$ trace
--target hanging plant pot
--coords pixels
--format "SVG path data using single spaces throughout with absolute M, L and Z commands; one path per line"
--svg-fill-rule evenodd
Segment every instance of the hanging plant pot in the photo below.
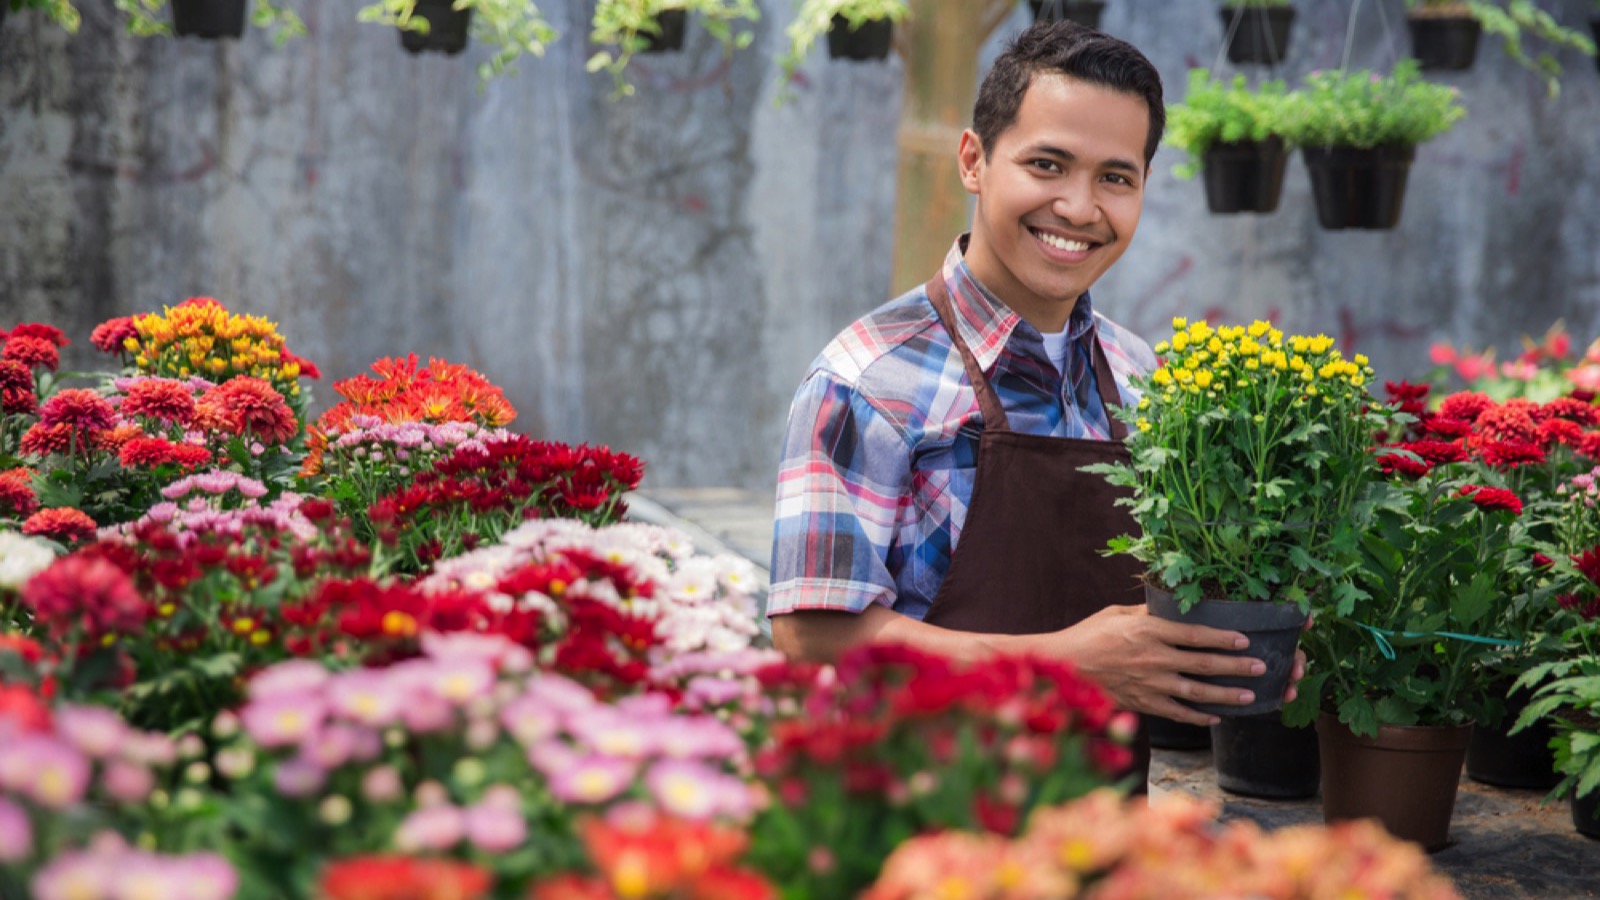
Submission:
M 1316 796 L 1320 778 L 1318 738 L 1315 730 L 1309 727 L 1291 728 L 1283 724 L 1281 713 L 1227 718 L 1209 728 L 1219 788 L 1230 793 L 1268 799 L 1299 799 Z
M 1211 744 L 1211 729 L 1205 726 L 1188 724 L 1160 716 L 1146 715 L 1141 717 L 1148 730 L 1150 746 L 1158 748 L 1176 750 L 1196 750 L 1209 748 Z
M 1224 39 L 1230 32 L 1233 36 L 1227 47 L 1227 54 L 1230 61 L 1236 64 L 1253 63 L 1275 65 L 1286 59 L 1291 27 L 1296 11 L 1289 6 L 1225 6 L 1220 10 Z
M 1180 612 L 1178 602 L 1172 594 L 1146 585 L 1146 603 L 1151 614 L 1163 619 L 1243 632 L 1250 640 L 1249 648 L 1240 651 L 1210 650 L 1205 652 L 1259 658 L 1267 668 L 1261 676 L 1216 676 L 1190 674 L 1190 678 L 1210 684 L 1247 688 L 1255 693 L 1254 702 L 1241 706 L 1182 702 L 1198 711 L 1225 717 L 1245 716 L 1280 710 L 1294 661 L 1300 631 L 1308 616 L 1294 604 L 1203 599 L 1186 612 Z
M 648 40 L 641 53 L 661 53 L 681 50 L 684 44 L 687 26 L 687 11 L 682 9 L 662 10 L 657 16 L 656 22 L 660 30 L 655 34 L 640 33 Z
M 453 0 L 418 0 L 413 15 L 429 22 L 429 29 L 426 34 L 416 31 L 400 30 L 400 38 L 403 48 L 412 53 L 439 52 L 453 55 L 461 52 L 467 44 L 472 8 L 457 10 L 452 8 Z
M 171 0 L 174 31 L 177 36 L 193 36 L 208 39 L 239 38 L 243 35 L 246 19 L 246 0 Z
M 1573 823 L 1579 833 L 1589 838 L 1600 839 L 1600 789 L 1595 789 L 1584 797 L 1572 796 L 1570 801 Z
M 1399 221 L 1408 171 L 1415 152 L 1413 145 L 1397 145 L 1376 148 L 1332 147 L 1306 147 L 1302 149 L 1311 180 L 1319 221 L 1323 228 L 1333 230 L 1350 228 L 1377 229 L 1393 228 Z
M 1035 21 L 1046 21 L 1061 20 L 1072 21 L 1090 28 L 1098 29 L 1105 4 L 1102 0 L 1029 0 Z
M 1600 17 L 1590 19 L 1591 23 L 1591 28 L 1594 34 L 1597 44 L 1600 44 Z M 1597 68 L 1600 68 L 1600 55 L 1597 55 L 1596 60 Z
M 1473 66 L 1482 29 L 1480 21 L 1470 16 L 1412 16 L 1407 18 L 1412 40 L 1412 56 L 1418 60 L 1421 70 L 1461 71 Z
M 893 22 L 887 19 L 871 20 L 852 30 L 847 19 L 841 15 L 834 15 L 827 37 L 828 52 L 831 58 L 860 61 L 883 60 L 887 58 L 892 44 Z
M 1357 737 L 1331 713 L 1324 712 L 1316 719 L 1325 822 L 1374 817 L 1394 836 L 1419 843 L 1429 852 L 1443 848 L 1447 843 L 1449 826 L 1472 726 L 1415 727 L 1380 725 L 1375 738 Z
M 1541 721 L 1514 735 L 1507 734 L 1528 702 L 1530 694 L 1525 690 L 1509 694 L 1510 684 L 1500 684 L 1495 687 L 1505 699 L 1506 714 L 1497 726 L 1480 725 L 1474 729 L 1466 758 L 1466 773 L 1473 780 L 1501 787 L 1548 790 L 1561 779 L 1555 765 L 1554 752 L 1549 746 L 1554 731 L 1548 721 Z
M 1203 172 L 1208 207 L 1212 213 L 1226 214 L 1246 212 L 1267 213 L 1277 209 L 1288 155 L 1282 138 L 1273 136 L 1263 141 L 1246 141 L 1213 144 L 1204 155 Z

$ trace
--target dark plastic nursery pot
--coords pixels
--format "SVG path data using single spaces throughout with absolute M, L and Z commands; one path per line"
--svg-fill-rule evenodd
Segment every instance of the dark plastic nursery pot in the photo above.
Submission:
M 1335 147 L 1303 147 L 1302 152 L 1310 176 L 1319 221 L 1323 228 L 1333 230 L 1350 228 L 1373 229 L 1391 229 L 1399 223 L 1408 172 L 1416 150 L 1411 144 L 1373 148 Z
M 191 36 L 208 39 L 231 38 L 237 39 L 243 35 L 246 19 L 246 0 L 172 0 L 172 10 L 174 31 L 177 36 Z
M 1209 650 L 1205 652 L 1262 659 L 1266 667 L 1264 674 L 1255 677 L 1194 675 L 1189 676 L 1204 683 L 1249 689 L 1255 694 L 1254 701 L 1245 705 L 1229 705 L 1182 702 L 1198 711 L 1224 717 L 1252 715 L 1280 710 L 1293 666 L 1300 631 L 1309 615 L 1293 604 L 1203 599 L 1186 612 L 1180 612 L 1178 600 L 1171 593 L 1146 585 L 1146 604 L 1151 614 L 1162 619 L 1242 632 L 1249 638 L 1249 646 L 1242 650 Z
M 885 60 L 888 56 L 892 45 L 893 22 L 886 19 L 864 22 L 859 28 L 851 30 L 848 19 L 840 15 L 835 15 L 826 38 L 830 58 L 857 61 Z
M 1225 6 L 1220 9 L 1224 40 L 1232 32 L 1232 40 L 1228 43 L 1227 54 L 1230 61 L 1236 64 L 1257 64 L 1276 65 L 1286 58 L 1295 9 L 1288 6 Z
M 683 48 L 687 27 L 688 12 L 679 8 L 660 12 L 656 20 L 660 30 L 659 34 L 646 34 L 647 43 L 641 52 L 648 53 L 657 53 L 677 51 Z
M 1141 717 L 1148 731 L 1150 745 L 1156 748 L 1176 750 L 1201 750 L 1211 747 L 1211 731 L 1207 726 L 1194 725 L 1155 715 L 1146 715 Z
M 1205 152 L 1203 162 L 1203 175 L 1208 206 L 1212 213 L 1226 214 L 1250 212 L 1267 213 L 1275 211 L 1279 203 L 1288 153 L 1281 138 L 1274 136 L 1262 141 L 1216 143 Z
M 1482 27 L 1475 17 L 1408 17 L 1408 25 L 1412 41 L 1412 53 L 1422 70 L 1457 71 L 1469 69 L 1474 63 Z
M 1102 0 L 1029 0 L 1035 21 L 1067 20 L 1098 30 L 1105 4 Z
M 1506 711 L 1500 722 L 1492 726 L 1480 722 L 1473 732 L 1466 759 L 1466 775 L 1476 781 L 1499 787 L 1546 790 L 1552 789 L 1561 778 L 1555 768 L 1554 751 L 1548 746 L 1555 733 L 1549 721 L 1540 721 L 1514 735 L 1509 732 L 1530 699 L 1529 691 L 1524 690 L 1511 693 L 1509 684 L 1501 683 L 1494 687 L 1504 699 Z
M 1309 727 L 1291 728 L 1283 723 L 1281 711 L 1260 715 L 1225 718 L 1210 728 L 1214 762 L 1219 788 L 1230 793 L 1266 799 L 1297 799 L 1313 797 L 1318 791 L 1320 776 L 1318 739 L 1315 730 Z
M 1571 812 L 1574 825 L 1579 833 L 1589 838 L 1600 839 L 1600 789 L 1596 789 L 1583 797 L 1572 796 L 1571 801 Z
M 426 34 L 408 30 L 400 30 L 400 38 L 403 48 L 412 53 L 439 52 L 453 55 L 460 53 L 467 45 L 472 9 L 456 10 L 452 8 L 453 0 L 419 0 L 412 14 L 426 20 L 430 27 Z

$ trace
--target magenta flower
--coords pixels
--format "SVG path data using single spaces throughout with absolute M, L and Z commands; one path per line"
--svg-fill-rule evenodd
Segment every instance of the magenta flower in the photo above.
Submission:
M 171 738 L 163 734 L 130 730 L 126 731 L 126 737 L 120 749 L 122 758 L 128 761 L 147 766 L 170 766 L 177 758 L 176 744 Z
M 81 801 L 88 787 L 91 773 L 90 761 L 76 748 L 53 736 L 34 734 L 10 737 L 0 747 L 0 784 L 33 799 L 42 806 L 58 811 Z
M 572 763 L 558 771 L 546 772 L 551 792 L 557 799 L 567 802 L 598 804 L 611 800 L 631 785 L 637 773 L 637 764 L 633 761 L 597 755 L 578 757 Z
M 494 672 L 489 664 L 480 660 L 456 658 L 434 662 L 428 682 L 435 695 L 458 706 L 463 706 L 478 697 L 488 695 L 495 682 Z
M 660 808 L 676 817 L 695 820 L 703 820 L 722 815 L 738 818 L 746 817 L 750 809 L 749 790 L 743 781 L 699 762 L 671 760 L 658 763 L 651 767 L 646 777 L 646 785 Z
M 613 757 L 639 759 L 652 754 L 656 747 L 653 731 L 659 722 L 643 716 L 628 717 L 613 707 L 598 706 L 592 709 L 572 715 L 568 722 L 568 729 L 575 739 L 597 753 Z
M 371 769 L 363 775 L 361 783 L 361 793 L 364 798 L 373 803 L 385 803 L 401 799 L 404 795 L 404 787 L 398 770 L 389 765 L 381 765 Z
M 129 729 L 120 717 L 107 708 L 94 706 L 63 705 L 55 712 L 55 725 L 57 734 L 86 754 L 95 758 L 104 758 L 114 753 L 127 735 Z
M 249 685 L 249 695 L 252 700 L 261 700 L 286 694 L 298 695 L 319 690 L 333 678 L 326 668 L 312 660 L 296 659 L 278 663 L 262 670 L 251 679 Z
M 148 797 L 154 785 L 154 779 L 150 770 L 143 766 L 126 760 L 117 759 L 108 762 L 102 774 L 101 785 L 107 794 L 119 802 L 131 804 L 141 803 Z
M 482 850 L 491 853 L 501 853 L 510 851 L 520 846 L 527 837 L 527 826 L 520 807 L 508 808 L 501 803 L 491 802 L 487 798 L 475 806 L 467 808 L 464 812 L 464 824 L 468 840 Z
M 458 844 L 466 834 L 466 819 L 461 809 L 449 804 L 443 804 L 414 810 L 402 822 L 394 836 L 395 846 L 403 852 L 413 852 L 421 850 L 446 851 Z
M 397 721 L 406 700 L 404 693 L 394 681 L 379 670 L 361 669 L 342 674 L 335 678 L 328 687 L 327 696 L 333 711 L 354 722 L 380 729 Z
M 535 697 L 526 695 L 511 702 L 500 711 L 500 719 L 506 730 L 518 741 L 525 746 L 530 746 L 555 734 L 560 730 L 561 720 L 556 709 Z
M 563 712 L 587 710 L 597 705 L 597 701 L 589 690 L 577 682 L 563 676 L 554 674 L 543 674 L 529 680 L 525 687 L 525 696 L 538 698 L 548 703 L 554 708 Z
M 279 764 L 274 774 L 274 785 L 279 794 L 296 798 L 307 798 L 320 791 L 326 780 L 326 772 L 313 761 L 301 756 L 296 756 Z
M 743 757 L 745 750 L 744 743 L 734 731 L 719 721 L 708 716 L 700 717 L 675 716 L 659 722 L 653 730 L 659 753 L 663 756 L 680 759 L 702 758 L 709 759 L 730 759 Z
M 32 900 L 77 900 L 109 897 L 116 882 L 120 854 L 88 851 L 68 851 L 60 854 L 35 874 L 30 884 Z
M 350 726 L 333 722 L 316 733 L 307 736 L 301 743 L 301 753 L 305 758 L 324 770 L 332 770 L 341 767 L 352 759 L 358 740 L 357 730 Z
M 326 712 L 323 699 L 307 694 L 284 694 L 250 701 L 239 714 L 246 733 L 259 745 L 265 747 L 282 747 L 299 743 L 321 727 Z
M 0 795 L 0 863 L 11 864 L 17 863 L 25 859 L 32 853 L 33 845 L 31 824 L 25 811 L 4 797 Z

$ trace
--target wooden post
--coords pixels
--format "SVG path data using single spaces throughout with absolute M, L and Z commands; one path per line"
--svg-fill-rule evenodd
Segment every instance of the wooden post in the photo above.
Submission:
M 897 294 L 926 280 L 937 271 L 954 237 L 968 227 L 968 195 L 961 185 L 956 157 L 961 131 L 969 125 L 976 94 L 978 54 L 984 42 L 1017 5 L 1016 0 L 910 0 L 910 14 L 901 29 L 901 49 L 906 65 L 901 121 L 898 132 L 899 159 L 897 177 L 893 292 Z

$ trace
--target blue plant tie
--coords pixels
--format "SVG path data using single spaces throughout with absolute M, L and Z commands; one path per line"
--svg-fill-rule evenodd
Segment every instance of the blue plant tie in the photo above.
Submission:
M 1521 646 L 1522 642 L 1517 640 L 1469 635 L 1445 631 L 1436 631 L 1416 632 L 1412 631 L 1400 632 L 1377 628 L 1364 623 L 1352 622 L 1356 626 L 1366 630 L 1372 634 L 1381 654 L 1387 659 L 1392 660 L 1396 658 L 1394 649 L 1388 638 L 1396 636 L 1406 639 L 1412 639 L 1426 637 L 1440 637 L 1498 646 Z

